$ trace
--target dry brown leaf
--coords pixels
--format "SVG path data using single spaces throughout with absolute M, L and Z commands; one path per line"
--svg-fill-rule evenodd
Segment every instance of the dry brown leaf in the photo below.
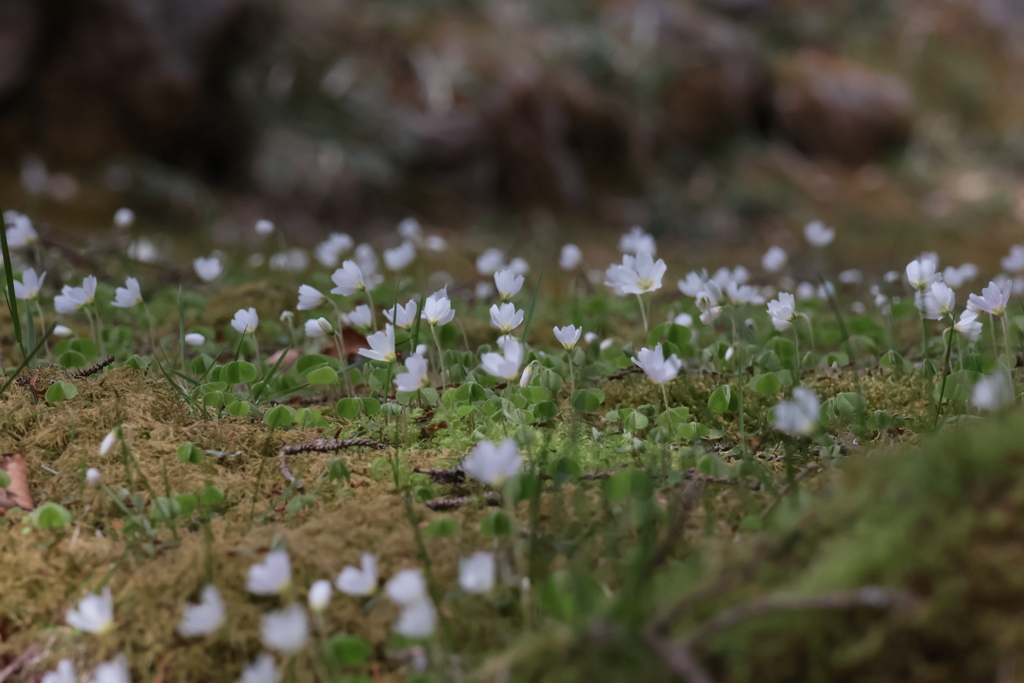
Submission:
M 0 455 L 0 468 L 6 472 L 11 480 L 10 486 L 5 489 L 0 488 L 0 510 L 6 510 L 16 507 L 31 511 L 34 507 L 30 494 L 28 483 L 28 472 L 24 454 L 19 452 Z

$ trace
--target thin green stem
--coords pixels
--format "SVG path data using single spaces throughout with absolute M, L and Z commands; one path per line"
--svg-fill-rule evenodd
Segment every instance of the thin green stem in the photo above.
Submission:
M 950 361 L 952 346 L 952 337 L 956 333 L 952 325 L 953 321 L 951 316 L 951 326 L 948 330 L 949 337 L 946 341 L 944 369 L 939 391 L 936 410 L 935 421 L 935 426 L 937 426 L 942 411 L 944 391 L 950 367 Z
M 438 353 L 439 365 L 441 372 L 441 389 L 443 391 L 448 382 L 444 363 L 443 352 L 435 326 L 431 324 L 430 328 Z
M 367 297 L 368 302 L 368 306 L 371 313 L 371 317 L 372 329 L 377 332 L 377 327 L 375 311 L 375 307 L 371 292 L 369 288 L 365 288 L 365 292 Z
M 1010 328 L 1008 319 L 1009 315 L 1005 312 L 1001 317 L 1003 332 L 1003 337 L 1008 373 L 1009 371 L 1012 382 L 1012 376 L 1016 363 L 1011 349 L 1010 334 Z
M 647 314 L 644 305 L 642 297 L 639 293 L 636 295 L 641 313 L 645 334 L 645 338 L 649 332 L 649 328 Z

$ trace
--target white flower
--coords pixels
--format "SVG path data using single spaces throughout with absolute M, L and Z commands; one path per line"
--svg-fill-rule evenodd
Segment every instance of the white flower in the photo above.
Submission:
M 647 253 L 653 256 L 656 252 L 656 245 L 653 237 L 644 231 L 642 227 L 638 226 L 633 226 L 629 232 L 621 235 L 618 246 L 620 252 L 627 254 L 637 255 L 641 253 Z
M 106 434 L 99 448 L 99 455 L 103 456 L 110 452 L 117 441 L 119 437 L 117 432 L 118 430 L 116 427 Z
M 361 355 L 372 360 L 387 362 L 393 362 L 397 359 L 395 351 L 395 331 L 393 325 L 387 323 L 383 332 L 377 332 L 368 336 L 367 341 L 371 348 L 367 349 L 363 348 L 357 352 Z
M 331 294 L 350 295 L 358 291 L 363 291 L 374 288 L 368 286 L 362 270 L 356 262 L 352 260 L 347 260 L 343 262 L 342 267 L 338 269 L 332 274 L 331 278 L 336 286 L 331 290 Z
M 254 227 L 256 234 L 263 236 L 271 234 L 274 230 L 275 226 L 274 223 L 266 219 L 261 219 L 256 221 Z
M 393 272 L 401 271 L 414 261 L 416 257 L 416 249 L 414 244 L 406 239 L 399 247 L 392 249 L 386 249 L 383 253 L 383 259 L 386 267 Z
M 420 223 L 415 217 L 407 217 L 400 222 L 397 228 L 399 236 L 416 244 L 422 244 L 423 240 L 423 231 Z
M 524 275 L 529 272 L 530 268 L 529 263 L 524 259 L 520 257 L 514 257 L 508 265 L 508 269 L 512 271 L 516 275 Z
M 38 236 L 32 225 L 31 219 L 24 215 L 13 211 L 8 211 L 3 214 L 4 223 L 11 226 L 5 229 L 9 248 L 15 250 L 25 248 L 38 239 Z
M 781 248 L 777 246 L 772 246 L 766 251 L 761 260 L 762 266 L 765 271 L 771 273 L 775 273 L 780 271 L 786 266 L 788 259 L 787 253 Z
M 484 594 L 490 592 L 495 584 L 496 565 L 493 553 L 487 552 L 475 552 L 469 557 L 459 559 L 459 584 L 463 591 L 473 594 Z
M 17 299 L 29 301 L 36 299 L 38 295 L 46 276 L 45 270 L 41 275 L 37 275 L 34 268 L 29 268 L 23 272 L 21 281 L 14 280 L 14 285 L 15 295 Z
M 687 313 L 683 312 L 673 318 L 673 323 L 680 326 L 689 328 L 693 325 L 694 321 L 693 316 Z
M 1000 286 L 996 282 L 992 282 L 982 290 L 982 296 L 970 293 L 967 310 L 982 311 L 1001 318 L 1005 312 L 1011 294 L 1012 282 L 1006 281 Z
M 239 683 L 279 683 L 280 677 L 275 661 L 272 655 L 265 652 L 258 655 L 253 662 L 245 667 L 242 672 Z
M 491 324 L 503 334 L 508 334 L 522 323 L 524 316 L 524 311 L 516 309 L 514 304 L 510 303 L 492 304 L 490 311 Z
M 734 281 L 729 281 L 726 286 L 724 293 L 727 300 L 733 305 L 754 304 L 763 304 L 764 300 L 758 289 L 750 285 L 740 284 Z
M 534 367 L 535 362 L 530 362 L 524 369 L 520 378 L 519 383 L 520 387 L 523 388 L 529 386 L 531 380 L 533 375 Z
M 376 559 L 371 553 L 364 553 L 361 558 L 361 569 L 353 566 L 347 566 L 339 573 L 335 584 L 339 591 L 352 596 L 368 596 L 376 592 L 378 577 Z
M 113 307 L 126 308 L 130 308 L 138 304 L 142 301 L 141 291 L 138 279 L 133 277 L 127 277 L 125 283 L 125 287 L 118 287 L 115 291 L 115 299 L 112 303 Z
M 604 351 L 611 347 L 614 343 L 614 339 L 608 338 L 601 341 L 599 345 L 599 350 Z
M 406 358 L 405 365 L 407 372 L 397 374 L 394 379 L 395 386 L 398 391 L 409 392 L 413 392 L 430 385 L 427 375 L 428 367 L 428 361 L 422 355 L 414 354 Z
M 98 282 L 95 276 L 88 276 L 83 279 L 82 287 L 73 287 L 66 285 L 62 288 L 62 292 L 54 298 L 55 307 L 57 312 L 63 314 L 75 313 L 81 308 L 90 304 L 94 301 Z
M 285 591 L 291 584 L 292 572 L 289 554 L 283 550 L 275 550 L 268 553 L 262 562 L 251 565 L 248 570 L 246 588 L 249 592 L 255 595 L 278 595 Z
M 120 655 L 114 659 L 99 664 L 93 671 L 90 683 L 131 683 L 130 673 L 127 662 L 123 655 Z
M 283 323 L 292 323 L 295 315 L 293 311 L 287 310 L 283 310 L 279 317 L 279 321 Z
M 971 341 L 977 341 L 980 337 L 982 333 L 982 325 L 977 319 L 979 313 L 968 310 L 964 310 L 961 314 L 959 321 L 954 325 L 954 329 L 960 334 Z
M 810 282 L 802 282 L 797 286 L 796 293 L 796 300 L 805 301 L 814 298 L 817 294 L 818 289 Z
M 178 633 L 185 638 L 211 635 L 225 623 L 226 617 L 225 606 L 218 589 L 213 584 L 208 584 L 201 591 L 199 604 L 185 604 L 183 615 L 177 627 Z
M 484 300 L 490 298 L 494 291 L 494 287 L 492 283 L 487 281 L 480 281 L 475 285 L 474 292 L 474 297 L 478 300 Z
M 833 241 L 835 236 L 835 231 L 827 227 L 819 220 L 815 220 L 808 223 L 804 228 L 804 233 L 805 237 L 810 244 L 816 247 L 825 247 Z
M 352 238 L 348 235 L 343 233 L 331 233 L 326 241 L 319 243 L 315 250 L 315 258 L 325 267 L 331 268 L 336 266 L 341 254 L 352 249 L 354 245 Z
M 792 326 L 795 315 L 796 303 L 795 298 L 792 294 L 784 292 L 780 292 L 777 299 L 773 300 L 768 303 L 768 312 L 771 318 L 772 323 L 776 330 L 781 331 L 787 330 Z
M 314 309 L 321 305 L 324 300 L 324 295 L 320 291 L 313 287 L 305 284 L 301 284 L 298 290 L 298 302 L 296 308 L 301 311 Z
M 592 344 L 600 338 L 596 333 L 592 332 L 588 332 L 583 335 L 584 342 L 588 344 Z
M 662 279 L 667 269 L 665 262 L 661 259 L 654 261 L 650 251 L 640 251 L 635 257 L 628 254 L 624 255 L 622 264 L 613 264 L 605 272 L 605 284 L 613 289 L 620 296 L 628 294 L 641 294 L 657 290 L 662 287 Z
M 524 283 L 524 276 L 518 275 L 511 269 L 505 269 L 496 272 L 494 275 L 495 284 L 502 301 L 510 301 L 512 297 L 520 291 Z
M 451 307 L 451 303 L 443 289 L 427 298 L 424 302 L 421 317 L 423 320 L 427 321 L 430 326 L 436 326 L 445 325 L 453 319 L 455 314 Z
M 573 325 L 569 325 L 561 328 L 554 326 L 553 331 L 556 338 L 566 351 L 571 351 L 579 340 L 582 333 L 582 328 L 577 328 Z
M 231 322 L 232 327 L 241 334 L 250 334 L 255 332 L 259 324 L 259 318 L 255 308 L 251 307 L 248 309 L 239 309 L 235 314 Z
M 206 340 L 204 335 L 200 333 L 189 333 L 185 335 L 185 343 L 191 346 L 200 346 L 204 344 Z
M 978 408 L 989 411 L 995 411 L 1005 407 L 1014 401 L 1015 395 L 1014 389 L 1007 375 L 1003 372 L 997 372 L 993 374 L 983 377 L 974 385 L 971 398 L 971 403 Z
M 814 431 L 820 419 L 820 403 L 814 392 L 801 386 L 793 389 L 793 402 L 783 401 L 776 405 L 773 426 L 778 430 L 793 435 L 807 435 Z
M 102 474 L 98 469 L 90 467 L 86 471 L 85 477 L 86 481 L 86 485 L 90 488 L 94 488 L 100 485 L 102 481 Z
M 134 260 L 145 263 L 156 263 L 160 258 L 160 253 L 153 241 L 146 237 L 139 237 L 130 244 L 127 249 L 127 256 Z
M 421 571 L 417 569 L 406 569 L 398 572 L 385 584 L 385 593 L 391 601 L 401 606 L 406 606 L 429 600 L 429 595 L 426 582 Z
M 316 319 L 307 321 L 304 326 L 307 337 L 314 338 L 333 335 L 334 331 L 332 324 L 324 316 Z
M 677 285 L 680 291 L 685 295 L 696 299 L 700 293 L 706 290 L 706 273 L 702 273 L 691 271 L 682 279 L 678 280 Z
M 348 323 L 357 328 L 365 330 L 369 328 L 372 322 L 372 312 L 368 305 L 363 304 L 358 306 L 346 316 Z
M 436 235 L 430 235 L 425 238 L 424 246 L 427 250 L 437 252 L 443 251 L 447 249 L 447 242 L 443 237 Z
M 518 474 L 521 464 L 521 459 L 514 441 L 507 438 L 496 445 L 489 441 L 481 441 L 472 449 L 470 453 L 461 463 L 461 469 L 475 479 L 491 486 L 501 486 L 505 480 Z
M 120 229 L 126 229 L 131 227 L 135 220 L 135 213 L 130 208 L 122 207 L 115 212 L 113 220 L 115 226 Z
M 582 251 L 577 245 L 569 243 L 562 246 L 559 257 L 559 267 L 566 271 L 571 271 L 576 269 L 582 261 Z
M 504 379 L 511 381 L 518 377 L 524 354 L 522 346 L 518 341 L 513 339 L 508 341 L 502 348 L 502 353 L 490 352 L 484 353 L 481 358 L 481 364 L 485 372 L 497 378 Z
M 670 381 L 676 377 L 682 366 L 682 362 L 674 353 L 666 359 L 660 342 L 654 349 L 643 348 L 638 352 L 637 356 L 632 358 L 633 363 L 642 369 L 651 381 L 660 384 Z
M 437 623 L 437 612 L 431 600 L 427 599 L 403 607 L 398 620 L 393 627 L 394 632 L 407 638 L 416 639 L 426 638 L 433 634 Z
M 942 281 L 954 289 L 958 289 L 971 280 L 977 277 L 978 272 L 977 265 L 966 263 L 958 267 L 948 266 L 943 270 L 942 277 Z
M 502 268 L 505 262 L 505 256 L 502 250 L 495 248 L 490 248 L 477 257 L 475 265 L 479 275 L 486 276 L 492 275 Z
M 396 304 L 394 309 L 386 309 L 383 313 L 386 319 L 400 329 L 409 330 L 416 321 L 417 305 L 413 299 L 403 306 Z
M 59 324 L 55 326 L 52 334 L 57 337 L 68 337 L 74 334 L 74 331 L 70 328 L 64 325 Z
M 330 581 L 325 579 L 321 579 L 314 582 L 311 586 L 308 595 L 308 603 L 310 610 L 316 613 L 323 612 L 329 605 L 332 593 L 332 587 Z
M 838 278 L 839 282 L 843 284 L 849 285 L 860 284 L 863 280 L 863 273 L 858 269 L 847 269 L 839 273 Z
M 297 247 L 278 252 L 272 255 L 269 262 L 269 266 L 272 270 L 281 271 L 292 271 L 297 272 L 305 270 L 308 266 L 309 262 L 309 254 L 303 249 Z
M 60 660 L 56 669 L 43 675 L 40 683 L 76 683 L 77 677 L 72 661 L 67 659 Z
M 1013 245 L 1010 249 L 1009 255 L 1001 259 L 1001 266 L 1006 272 L 1013 273 L 1018 273 L 1024 270 L 1024 245 Z
M 65 616 L 68 625 L 79 630 L 95 634 L 103 634 L 109 632 L 113 627 L 113 601 L 110 587 L 106 586 L 101 595 L 93 594 L 87 595 L 80 600 L 76 608 L 67 610 Z
M 955 302 L 955 292 L 948 286 L 941 282 L 936 282 L 931 285 L 925 296 L 925 303 L 926 315 L 929 319 L 940 320 L 952 315 Z
M 933 283 L 939 281 L 941 276 L 935 273 L 936 267 L 935 262 L 929 259 L 923 260 L 915 260 L 909 263 L 906 267 L 906 273 L 907 279 L 912 288 L 918 291 L 923 291 L 930 287 Z
M 209 257 L 197 257 L 193 262 L 194 269 L 197 276 L 204 282 L 208 283 L 214 281 L 221 275 L 223 268 L 220 259 L 214 255 Z
M 260 622 L 260 631 L 261 643 L 268 649 L 287 654 L 295 654 L 305 646 L 308 639 L 309 631 L 308 617 L 306 611 L 299 605 L 294 602 L 282 609 L 269 612 L 262 616 Z

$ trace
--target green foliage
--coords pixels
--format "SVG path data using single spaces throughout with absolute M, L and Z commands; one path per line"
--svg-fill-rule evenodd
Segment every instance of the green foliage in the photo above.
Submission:
M 45 392 L 45 400 L 49 403 L 55 403 L 71 399 L 78 396 L 79 392 L 76 386 L 68 382 L 58 381 L 50 385 Z

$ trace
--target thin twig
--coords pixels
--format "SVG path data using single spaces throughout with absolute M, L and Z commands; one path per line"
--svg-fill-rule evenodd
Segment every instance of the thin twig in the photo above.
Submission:
M 447 511 L 454 510 L 480 497 L 474 496 L 466 496 L 434 498 L 425 502 L 426 507 L 435 511 Z M 482 497 L 487 506 L 496 507 L 500 506 L 502 502 L 500 495 L 495 492 L 485 492 Z
M 82 379 L 95 374 L 99 372 L 113 363 L 115 359 L 112 355 L 102 361 L 88 368 L 70 374 L 70 376 L 75 379 Z
M 355 438 L 342 440 L 328 439 L 318 439 L 308 443 L 288 445 L 283 446 L 279 451 L 278 456 L 282 475 L 290 484 L 294 484 L 298 489 L 302 489 L 302 483 L 296 480 L 289 468 L 286 460 L 287 456 L 308 452 L 319 452 L 324 453 L 337 451 L 345 448 L 358 447 L 365 447 L 377 449 L 385 449 L 389 447 L 387 444 L 370 439 Z
M 815 462 L 811 462 L 799 471 L 794 477 L 792 484 L 787 483 L 779 492 L 778 496 L 764 509 L 760 515 L 760 519 L 765 519 L 789 492 L 793 484 L 798 483 L 808 475 L 821 469 L 820 465 Z

